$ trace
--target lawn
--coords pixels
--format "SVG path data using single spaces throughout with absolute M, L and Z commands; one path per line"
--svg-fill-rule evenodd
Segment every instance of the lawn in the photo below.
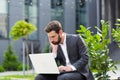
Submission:
M 26 76 L 20 75 L 12 75 L 8 76 L 0 76 L 0 80 L 34 80 L 35 75 L 24 75 Z

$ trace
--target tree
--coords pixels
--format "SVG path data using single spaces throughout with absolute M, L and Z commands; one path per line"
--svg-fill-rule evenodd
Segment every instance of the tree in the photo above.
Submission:
M 12 48 L 12 45 L 10 44 L 7 49 L 4 53 L 4 57 L 3 66 L 6 71 L 10 71 L 17 70 L 17 66 L 18 67 L 20 63 L 19 63 L 17 55 L 15 55 L 15 53 Z
M 31 34 L 33 32 L 37 30 L 37 28 L 33 25 L 31 23 L 27 23 L 26 21 L 21 20 L 19 21 L 18 21 L 13 25 L 11 30 L 10 33 L 10 37 L 14 40 L 16 41 L 17 40 L 21 38 L 22 37 L 28 38 L 26 37 Z
M 37 27 L 32 24 L 27 22 L 23 20 L 20 20 L 18 21 L 13 25 L 9 34 L 10 34 L 10 38 L 11 38 L 15 41 L 19 39 L 24 38 L 26 41 L 28 39 L 28 35 L 29 35 L 33 32 L 37 30 Z M 27 64 L 29 64 L 28 51 L 28 45 L 26 42 L 26 48 L 24 50 L 26 49 L 27 59 Z M 23 63 L 24 67 L 23 67 L 25 71 L 25 63 L 23 58 Z M 23 57 L 25 54 L 26 53 L 23 53 Z M 23 43 L 25 44 L 24 40 Z M 23 45 L 23 47 L 24 47 L 24 46 Z

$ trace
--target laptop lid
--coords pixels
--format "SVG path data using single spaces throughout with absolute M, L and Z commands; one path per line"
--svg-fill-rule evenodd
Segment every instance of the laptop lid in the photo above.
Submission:
M 59 71 L 57 65 L 53 56 L 52 53 L 41 53 L 39 54 L 29 54 L 30 59 L 32 63 L 33 67 L 35 71 L 35 73 L 42 74 L 59 74 Z

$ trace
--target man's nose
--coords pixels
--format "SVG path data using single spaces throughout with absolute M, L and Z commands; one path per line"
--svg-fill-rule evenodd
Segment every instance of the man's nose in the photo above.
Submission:
M 55 40 L 52 38 L 49 39 L 51 43 L 52 42 Z

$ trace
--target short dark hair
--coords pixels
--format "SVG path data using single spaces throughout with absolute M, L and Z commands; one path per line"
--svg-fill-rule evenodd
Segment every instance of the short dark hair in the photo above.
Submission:
M 47 33 L 52 32 L 50 31 L 55 31 L 56 33 L 60 33 L 59 32 L 62 28 L 61 23 L 59 21 L 55 20 L 54 20 L 50 22 L 49 22 L 46 27 L 45 30 Z

